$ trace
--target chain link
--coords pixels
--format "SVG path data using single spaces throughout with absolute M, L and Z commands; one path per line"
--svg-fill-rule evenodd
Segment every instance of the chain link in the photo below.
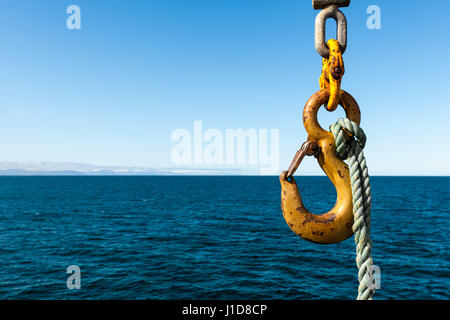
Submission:
M 317 51 L 323 58 L 327 59 L 329 58 L 330 50 L 326 43 L 326 19 L 332 18 L 336 21 L 337 25 L 337 40 L 340 46 L 340 48 L 342 55 L 345 51 L 347 46 L 347 21 L 345 16 L 339 9 L 337 5 L 329 5 L 317 15 L 315 22 L 315 46 Z

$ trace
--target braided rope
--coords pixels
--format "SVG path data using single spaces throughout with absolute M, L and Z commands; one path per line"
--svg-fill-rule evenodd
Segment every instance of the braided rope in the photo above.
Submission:
M 374 280 L 372 276 L 373 271 L 372 246 L 370 235 L 371 190 L 368 170 L 363 151 L 366 141 L 366 137 L 364 131 L 354 122 L 347 118 L 340 119 L 329 128 L 335 137 L 336 153 L 340 159 L 349 161 L 353 201 L 353 209 L 354 219 L 353 230 L 355 234 L 356 252 L 356 263 L 359 271 L 358 274 L 359 285 L 358 292 L 358 300 L 371 300 L 374 294 L 375 290 Z M 348 139 L 349 133 L 355 138 Z

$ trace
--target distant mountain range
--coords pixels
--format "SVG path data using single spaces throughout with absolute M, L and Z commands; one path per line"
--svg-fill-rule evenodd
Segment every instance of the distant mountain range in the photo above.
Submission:
M 243 172 L 239 169 L 221 169 L 213 168 L 209 169 L 201 168 L 158 168 L 107 166 L 102 166 L 90 164 L 66 162 L 62 163 L 39 161 L 0 161 L 0 176 L 7 176 L 18 175 L 22 176 L 43 175 L 131 175 L 227 175 L 232 174 L 239 175 Z

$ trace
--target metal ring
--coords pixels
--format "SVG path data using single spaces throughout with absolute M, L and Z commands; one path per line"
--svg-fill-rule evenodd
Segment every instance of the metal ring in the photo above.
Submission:
M 347 45 L 347 21 L 345 16 L 339 9 L 336 5 L 331 5 L 323 10 L 317 15 L 315 23 L 315 46 L 318 53 L 324 58 L 328 59 L 329 55 L 329 49 L 326 43 L 326 21 L 328 18 L 332 18 L 336 21 L 337 25 L 337 40 L 340 46 L 342 54 L 345 52 Z
M 306 103 L 303 113 L 303 123 L 308 135 L 308 140 L 316 141 L 332 136 L 330 132 L 322 128 L 318 120 L 318 111 L 329 99 L 330 94 L 328 90 L 320 90 L 313 95 Z M 348 93 L 342 90 L 340 104 L 344 109 L 347 118 L 355 122 L 359 125 L 361 120 L 361 115 L 359 106 L 355 99 Z

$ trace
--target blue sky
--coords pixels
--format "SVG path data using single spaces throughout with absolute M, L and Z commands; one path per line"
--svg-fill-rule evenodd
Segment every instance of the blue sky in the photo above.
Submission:
M 177 128 L 193 129 L 194 120 L 202 120 L 204 128 L 280 129 L 280 170 L 287 167 L 306 134 L 301 121 L 301 113 L 306 100 L 317 91 L 322 59 L 314 49 L 314 21 L 316 14 L 309 0 L 170 0 L 138 1 L 98 0 L 48 1 L 0 0 L 0 159 L 12 161 L 29 161 L 80 162 L 119 166 L 171 167 L 172 133 Z M 350 8 L 342 8 L 349 22 L 348 47 L 343 59 L 347 70 L 341 87 L 356 98 L 362 110 L 362 126 L 368 135 L 367 156 L 371 174 L 430 175 L 450 175 L 450 142 L 450 80 L 449 1 L 353 0 Z M 82 30 L 68 30 L 66 8 L 74 3 L 81 8 Z M 366 26 L 368 5 L 377 5 L 381 8 L 382 30 L 369 30 Z M 332 113 L 320 111 L 320 121 L 325 127 L 344 115 L 342 109 Z M 308 159 L 301 170 L 310 174 L 321 173 L 314 159 Z M 329 23 L 329 36 L 334 35 L 334 25 Z

